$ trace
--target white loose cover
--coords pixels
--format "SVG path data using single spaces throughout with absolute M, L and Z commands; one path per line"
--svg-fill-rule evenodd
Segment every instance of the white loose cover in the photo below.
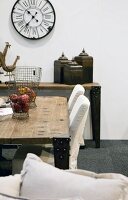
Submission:
M 71 198 L 75 200 L 75 198 L 81 198 L 85 200 L 128 200 L 127 196 L 128 192 L 128 186 L 127 181 L 118 179 L 100 178 L 95 178 L 87 176 L 71 173 L 65 170 L 61 170 L 41 161 L 42 160 L 35 155 L 33 154 L 28 154 L 26 159 L 25 160 L 23 165 L 23 169 L 21 173 L 22 179 L 22 184 L 20 196 L 25 197 L 32 199 L 39 199 L 37 200 L 46 199 L 60 199 Z
M 14 176 L 10 175 L 11 176 L 0 177 L 0 193 L 2 193 L 15 196 L 15 197 L 19 196 L 19 193 L 21 181 L 21 175 L 19 174 L 15 174 Z
M 68 101 L 68 108 L 69 114 L 70 114 L 76 101 L 80 94 L 81 96 L 83 94 L 84 96 L 85 91 L 84 87 L 82 85 L 78 84 L 73 88 L 73 89 Z
M 33 198 L 18 197 L 13 196 L 0 193 L 0 200 L 84 200 L 84 199 L 80 197 L 76 197 L 70 198 L 71 197 L 67 198 L 57 198 L 59 199 L 55 198 L 43 198 L 43 197 L 40 199 L 35 199 L 37 198 L 31 199 Z
M 70 162 L 69 167 L 70 169 L 74 169 L 77 168 L 77 159 L 81 142 L 83 138 L 83 135 L 86 122 L 89 110 L 90 104 L 88 98 L 83 95 L 80 95 L 77 99 L 76 103 L 75 103 L 73 108 L 71 112 L 69 117 L 70 123 L 70 129 L 69 131 L 71 139 L 70 146 Z

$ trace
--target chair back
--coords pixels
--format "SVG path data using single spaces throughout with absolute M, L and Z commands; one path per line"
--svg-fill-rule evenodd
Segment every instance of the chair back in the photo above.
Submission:
M 74 169 L 77 168 L 77 159 L 79 152 L 79 150 L 82 138 L 83 138 L 84 129 L 85 127 L 88 114 L 90 105 L 90 103 L 87 97 L 83 95 L 80 95 L 77 99 L 69 116 L 70 123 L 70 127 L 69 132 L 71 138 L 70 151 L 70 163 L 69 165 L 70 169 Z
M 85 90 L 83 86 L 79 84 L 78 84 L 76 85 L 75 86 L 73 89 L 68 101 L 68 109 L 70 114 L 71 112 L 73 107 L 76 101 L 80 94 L 81 95 L 85 93 Z

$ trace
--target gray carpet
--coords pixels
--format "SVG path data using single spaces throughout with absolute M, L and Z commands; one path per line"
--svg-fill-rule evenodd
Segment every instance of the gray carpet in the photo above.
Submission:
M 116 173 L 120 173 L 125 175 L 128 176 L 128 140 L 102 140 L 101 143 L 101 147 L 99 148 L 94 148 L 94 146 L 95 146 L 93 141 L 85 141 L 86 147 L 84 150 L 82 148 L 80 151 L 78 159 L 78 168 L 84 169 L 92 171 L 99 173 L 106 173 L 111 172 Z
M 87 140 L 86 142 L 85 140 L 86 148 L 84 149 L 80 149 L 79 155 L 78 158 L 78 168 L 96 172 L 99 173 L 113 172 L 114 173 L 120 173 L 125 175 L 128 176 L 128 140 L 102 140 L 101 143 L 101 147 L 99 148 L 95 148 L 95 145 L 93 141 L 91 141 Z M 0 176 L 3 176 L 11 174 L 11 161 L 4 161 L 0 162 Z M 16 150 L 14 149 L 4 149 L 3 152 L 3 156 L 11 160 L 13 157 Z

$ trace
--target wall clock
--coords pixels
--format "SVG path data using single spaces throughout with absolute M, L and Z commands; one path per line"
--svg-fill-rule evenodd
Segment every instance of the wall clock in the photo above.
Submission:
M 11 17 L 12 23 L 17 32 L 24 37 L 30 39 L 35 40 L 40 39 L 48 35 L 52 30 L 55 24 L 56 18 L 56 16 L 54 8 L 50 1 L 46 0 L 17 0 L 14 5 L 11 12 Z

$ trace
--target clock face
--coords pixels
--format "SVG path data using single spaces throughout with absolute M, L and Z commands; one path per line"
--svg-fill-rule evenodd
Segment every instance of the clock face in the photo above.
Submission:
M 17 0 L 12 9 L 11 15 L 11 19 L 14 27 L 20 35 L 24 36 L 25 38 L 32 39 L 39 39 L 44 37 L 50 33 L 53 28 L 54 27 L 56 18 L 55 11 L 51 3 L 47 0 Z

